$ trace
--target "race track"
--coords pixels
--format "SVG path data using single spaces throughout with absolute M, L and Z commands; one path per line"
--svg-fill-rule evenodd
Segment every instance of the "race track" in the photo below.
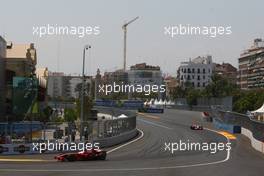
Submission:
M 108 176 L 112 175 L 141 176 L 145 175 L 154 176 L 152 175 L 161 176 L 165 175 L 190 176 L 194 175 L 213 176 L 227 176 L 231 175 L 248 176 L 260 176 L 264 174 L 264 156 L 251 147 L 248 139 L 241 135 L 235 135 L 237 139 L 229 139 L 216 131 L 211 124 L 202 121 L 201 113 L 197 112 L 185 111 L 166 109 L 164 114 L 139 114 L 137 121 L 138 129 L 142 131 L 134 142 L 128 144 L 109 153 L 106 161 L 70 162 L 61 163 L 53 160 L 54 155 L 33 155 L 29 158 L 36 159 L 41 159 L 45 161 L 33 162 L 16 162 L 0 161 L 0 176 L 9 175 L 20 175 L 27 176 L 31 175 L 38 176 L 59 176 L 74 175 L 78 176 L 85 175 Z M 181 141 L 179 140 L 203 143 L 221 142 L 225 143 L 229 141 L 233 144 L 230 153 L 224 150 L 213 154 L 207 151 L 175 151 L 173 154 L 167 150 L 165 152 L 165 144 Z M 200 131 L 194 131 L 189 128 L 192 123 L 198 123 L 203 125 L 207 129 Z M 17 158 L 18 156 L 11 156 L 7 158 Z M 21 158 L 26 158 L 29 156 L 19 156 Z M 0 158 L 6 158 L 2 156 Z

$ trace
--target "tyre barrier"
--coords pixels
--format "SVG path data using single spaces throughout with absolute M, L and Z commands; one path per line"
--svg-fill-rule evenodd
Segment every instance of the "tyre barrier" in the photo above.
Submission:
M 33 151 L 33 149 L 32 144 L 0 144 L 0 155 L 12 155 L 21 154 L 19 155 L 24 154 L 29 154 L 40 153 L 37 151 Z

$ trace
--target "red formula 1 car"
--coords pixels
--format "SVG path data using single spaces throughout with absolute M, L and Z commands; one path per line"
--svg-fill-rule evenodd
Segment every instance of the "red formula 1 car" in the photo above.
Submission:
M 190 129 L 195 130 L 203 130 L 203 126 L 199 125 L 196 125 L 194 124 L 190 126 Z
M 75 153 L 67 153 L 58 155 L 53 158 L 56 159 L 56 160 L 64 162 L 65 161 L 73 162 L 74 161 L 81 161 L 98 160 L 105 160 L 107 155 L 106 151 L 104 151 L 96 149 L 90 149 L 92 150 L 88 150 Z

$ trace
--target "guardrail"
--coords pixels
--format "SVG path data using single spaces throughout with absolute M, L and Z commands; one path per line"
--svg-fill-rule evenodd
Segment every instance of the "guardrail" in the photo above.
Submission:
M 253 133 L 254 138 L 258 139 L 256 140 L 264 141 L 264 123 L 250 119 L 249 116 L 242 114 L 234 112 L 220 110 L 218 109 L 212 109 L 211 114 L 211 116 L 220 120 L 221 120 L 221 122 L 228 124 L 237 125 L 245 128 L 249 130 Z
M 261 152 L 264 153 L 264 123 L 250 118 L 249 116 L 235 112 L 225 111 L 215 107 L 212 107 L 211 111 L 210 112 L 210 116 L 218 120 L 223 124 L 232 125 L 241 127 L 241 134 L 242 134 L 246 136 L 250 139 L 252 147 Z
M 43 123 L 37 122 L 27 122 L 21 123 L 4 123 L 0 124 L 0 154 L 24 154 L 37 153 L 37 152 L 32 151 L 32 142 L 38 142 L 55 141 L 67 143 L 71 142 L 80 143 L 80 129 L 81 125 L 80 122 L 62 123 L 56 122 Z M 94 143 L 96 142 L 100 143 L 100 147 L 107 147 L 115 145 L 129 140 L 137 135 L 136 122 L 136 113 L 129 111 L 122 110 L 113 108 L 108 108 L 96 107 L 100 113 L 108 115 L 108 118 L 101 118 L 97 120 L 92 120 L 83 122 L 82 125 L 84 129 L 84 137 L 85 141 Z M 122 117 L 118 118 L 116 117 L 123 115 Z M 32 136 L 32 141 L 30 140 Z

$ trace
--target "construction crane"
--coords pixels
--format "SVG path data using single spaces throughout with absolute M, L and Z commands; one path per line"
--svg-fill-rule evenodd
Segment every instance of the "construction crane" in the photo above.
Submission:
M 126 69 L 126 47 L 127 33 L 127 26 L 138 19 L 139 18 L 137 15 L 137 17 L 126 23 L 122 26 L 122 28 L 124 32 L 124 52 L 123 50 L 124 54 L 123 52 L 124 56 L 123 54 L 124 59 L 123 68 L 124 72 Z

